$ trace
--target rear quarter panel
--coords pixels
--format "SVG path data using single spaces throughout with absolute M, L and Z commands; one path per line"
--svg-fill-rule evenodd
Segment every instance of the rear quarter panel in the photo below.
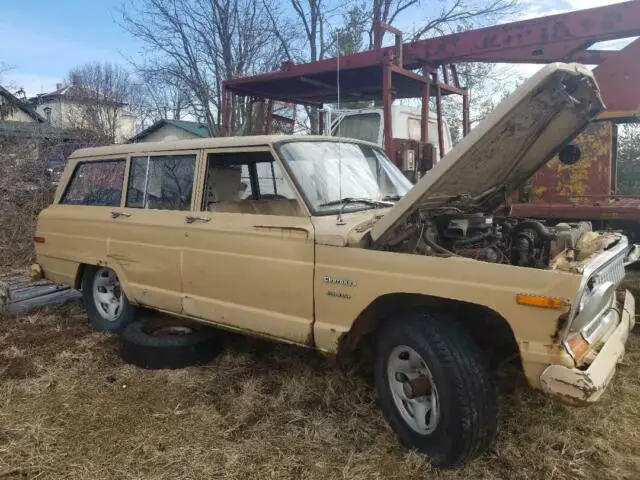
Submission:
M 44 272 L 45 277 L 57 282 L 73 286 L 79 265 L 83 263 L 97 265 L 106 260 L 107 249 L 109 220 L 113 207 L 82 206 L 54 204 L 42 211 L 37 222 L 36 236 L 45 238 L 44 243 L 36 243 L 36 257 Z

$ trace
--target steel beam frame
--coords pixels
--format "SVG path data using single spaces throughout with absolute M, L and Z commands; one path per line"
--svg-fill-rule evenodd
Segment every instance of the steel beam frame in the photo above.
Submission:
M 605 75 L 619 62 L 621 52 L 586 50 L 597 42 L 640 35 L 640 0 L 634 0 L 611 5 L 499 25 L 402 44 L 401 31 L 380 22 L 375 29 L 375 46 L 381 47 L 384 33 L 389 32 L 395 35 L 395 45 L 340 57 L 339 64 L 341 70 L 376 68 L 383 74 L 381 98 L 389 108 L 384 117 L 390 116 L 390 106 L 393 99 L 392 73 L 397 73 L 425 83 L 421 93 L 424 113 L 425 93 L 430 94 L 429 88 L 435 89 L 437 108 L 442 111 L 442 94 L 458 94 L 463 96 L 463 134 L 469 133 L 470 125 L 468 92 L 459 86 L 457 71 L 450 64 L 464 62 L 479 62 L 546 63 L 554 61 L 578 61 L 602 66 L 594 71 L 604 93 L 605 103 L 609 103 L 607 97 L 620 98 L 615 88 L 613 75 Z M 334 89 L 328 84 L 324 90 L 317 91 L 318 80 L 306 77 L 336 71 L 338 64 L 338 58 L 297 65 L 290 61 L 282 63 L 281 70 L 254 76 L 223 81 L 221 115 L 223 135 L 229 133 L 229 121 L 233 125 L 234 95 L 249 96 L 318 107 L 324 103 L 322 96 L 330 97 Z M 260 90 L 263 83 L 295 78 L 308 82 L 317 90 L 299 95 L 271 94 Z M 442 66 L 443 82 L 436 77 L 430 83 L 428 75 L 420 75 L 410 70 L 427 67 L 430 72 Z M 428 117 L 422 121 L 421 136 L 428 140 Z M 628 109 L 617 109 L 625 114 L 636 114 L 640 107 L 639 103 Z M 438 117 L 439 133 L 441 128 L 441 111 Z M 389 132 L 392 125 L 386 121 Z
M 640 35 L 640 1 L 628 1 L 621 3 L 488 27 L 404 44 L 402 50 L 402 66 L 406 69 L 416 69 L 427 63 L 434 66 L 465 62 L 517 63 L 547 63 L 555 61 L 580 61 L 597 64 L 616 54 L 608 52 L 586 50 L 599 41 L 632 37 Z M 315 62 L 295 65 L 289 62 L 279 71 L 248 77 L 234 79 L 227 82 L 227 88 L 234 89 L 243 85 L 271 80 L 296 77 L 337 70 L 337 58 L 332 58 Z M 376 49 L 340 57 L 340 69 L 345 70 L 370 67 L 389 61 L 395 62 L 397 55 L 395 46 Z

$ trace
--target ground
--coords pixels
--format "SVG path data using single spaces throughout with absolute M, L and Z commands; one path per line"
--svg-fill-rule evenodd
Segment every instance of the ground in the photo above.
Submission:
M 366 367 L 339 368 L 331 361 L 304 349 L 240 337 L 227 337 L 224 353 L 209 365 L 173 371 L 146 371 L 120 362 L 116 337 L 90 330 L 83 307 L 74 304 L 0 319 L 0 478 L 93 479 L 185 479 L 208 478 L 235 479 L 355 479 L 478 478 L 497 479 L 640 478 L 640 431 L 638 423 L 640 404 L 640 331 L 632 333 L 627 354 L 612 385 L 599 404 L 581 409 L 566 407 L 529 390 L 517 376 L 501 383 L 501 411 L 498 439 L 490 452 L 462 469 L 437 471 L 420 455 L 401 448 L 380 415 Z

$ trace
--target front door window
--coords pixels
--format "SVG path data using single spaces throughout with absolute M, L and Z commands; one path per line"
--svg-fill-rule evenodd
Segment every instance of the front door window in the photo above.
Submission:
M 207 167 L 202 209 L 213 212 L 298 216 L 303 214 L 290 183 L 269 151 L 257 152 L 210 153 L 207 158 Z

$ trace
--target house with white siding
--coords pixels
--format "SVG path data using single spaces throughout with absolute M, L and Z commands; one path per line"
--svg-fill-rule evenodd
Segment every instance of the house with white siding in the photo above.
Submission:
M 91 92 L 78 85 L 72 85 L 58 84 L 56 89 L 52 92 L 37 95 L 29 100 L 29 104 L 36 112 L 47 120 L 52 126 L 63 129 L 76 130 L 94 130 L 98 124 L 112 138 L 115 143 L 122 143 L 135 134 L 135 128 L 136 116 L 126 109 L 127 104 L 98 98 Z

